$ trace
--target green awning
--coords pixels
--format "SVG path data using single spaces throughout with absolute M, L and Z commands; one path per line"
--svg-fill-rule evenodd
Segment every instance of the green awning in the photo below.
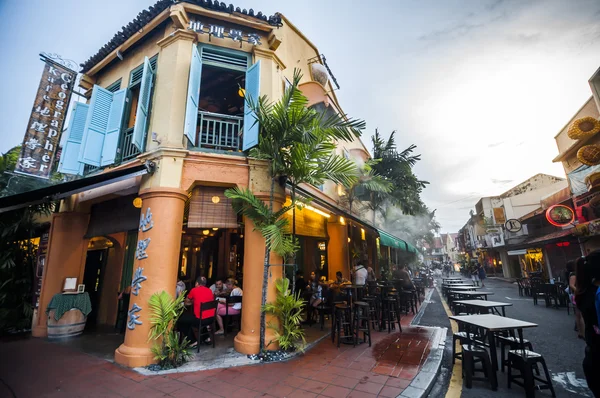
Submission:
M 380 237 L 380 245 L 388 247 L 396 248 L 405 252 L 418 253 L 418 249 L 411 244 L 384 231 L 377 229 Z
M 380 238 L 380 245 L 399 249 L 403 251 L 408 251 L 408 244 L 404 241 L 382 230 L 378 230 Z

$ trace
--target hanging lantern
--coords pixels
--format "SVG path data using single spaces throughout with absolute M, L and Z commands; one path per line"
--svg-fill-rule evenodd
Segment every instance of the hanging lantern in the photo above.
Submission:
M 575 120 L 569 128 L 567 133 L 569 137 L 574 140 L 580 140 L 589 138 L 597 134 L 600 130 L 600 121 L 592 117 L 586 117 Z
M 591 145 L 586 145 L 579 149 L 577 153 L 577 159 L 583 164 L 588 166 L 592 166 L 600 164 L 600 145 L 593 144 Z

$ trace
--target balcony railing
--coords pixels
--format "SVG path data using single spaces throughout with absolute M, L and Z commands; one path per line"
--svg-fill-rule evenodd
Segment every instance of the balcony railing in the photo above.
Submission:
M 242 136 L 243 132 L 243 117 L 226 115 L 208 112 L 200 111 L 199 118 L 198 147 L 202 148 L 229 151 L 237 151 L 241 149 Z
M 119 164 L 125 162 L 134 158 L 138 156 L 140 152 L 136 146 L 132 144 L 133 132 L 134 128 L 129 128 L 124 132 L 123 138 L 117 151 L 117 155 L 116 159 L 115 164 Z M 83 175 L 87 175 L 103 168 L 103 167 L 94 166 L 86 164 L 84 167 Z

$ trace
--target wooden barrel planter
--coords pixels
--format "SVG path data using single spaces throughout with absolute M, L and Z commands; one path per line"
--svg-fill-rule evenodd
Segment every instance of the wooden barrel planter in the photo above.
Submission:
M 47 324 L 48 330 L 48 339 L 69 338 L 82 334 L 84 329 L 87 318 L 79 309 L 72 309 L 68 311 L 57 321 L 54 318 L 55 309 L 51 309 L 48 314 L 48 320 Z

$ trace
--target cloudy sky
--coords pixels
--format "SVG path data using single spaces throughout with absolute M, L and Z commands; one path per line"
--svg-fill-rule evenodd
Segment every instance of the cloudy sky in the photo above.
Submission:
M 423 159 L 416 169 L 419 177 L 432 183 L 422 196 L 431 209 L 435 209 L 444 231 L 455 232 L 466 222 L 469 211 L 481 196 L 496 195 L 539 172 L 564 176 L 562 167 L 551 162 L 557 152 L 553 137 L 591 95 L 587 80 L 600 65 L 600 2 L 593 0 L 377 0 L 370 1 L 324 0 L 291 1 L 236 0 L 235 5 L 269 14 L 282 12 L 312 40 L 324 54 L 341 87 L 337 94 L 344 111 L 353 117 L 366 119 L 368 129 L 364 140 L 370 148 L 370 136 L 376 127 L 385 136 L 396 129 L 400 148 L 416 143 Z M 58 7 L 55 2 L 0 0 L 0 74 L 3 78 L 3 94 L 0 100 L 0 151 L 4 152 L 22 140 L 42 69 L 37 54 L 41 51 L 58 53 L 79 63 L 94 53 L 142 9 L 152 4 L 152 0 L 105 0 L 101 2 L 61 1 Z

